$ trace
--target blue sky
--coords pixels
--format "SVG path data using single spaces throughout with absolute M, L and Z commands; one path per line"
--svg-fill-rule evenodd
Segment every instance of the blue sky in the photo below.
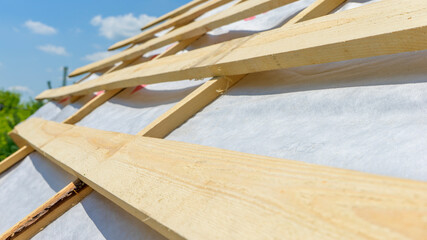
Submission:
M 19 91 L 27 98 L 29 96 L 33 97 L 48 87 L 46 83 L 49 79 L 54 87 L 59 87 L 62 81 L 62 66 L 68 66 L 72 70 L 104 56 L 107 48 L 113 43 L 139 32 L 139 28 L 149 21 L 184 4 L 190 0 L 105 0 L 101 1 L 85 0 L 62 1 L 46 0 L 0 0 L 0 88 Z M 69 80 L 69 84 L 80 78 L 76 77 Z

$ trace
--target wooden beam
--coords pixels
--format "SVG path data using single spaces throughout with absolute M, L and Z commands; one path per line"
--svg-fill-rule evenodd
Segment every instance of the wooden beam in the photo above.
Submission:
M 23 147 L 25 145 L 25 141 L 23 141 L 13 130 L 8 132 L 8 135 L 19 148 Z
M 144 30 L 153 26 L 157 24 L 170 18 L 172 18 L 184 13 L 192 8 L 205 2 L 209 0 L 194 0 L 190 2 L 168 13 L 152 21 L 140 29 L 143 30 Z
M 144 63 L 118 71 L 79 85 L 47 90 L 39 95 L 37 99 L 50 98 L 67 95 L 80 95 L 99 90 L 133 86 L 141 84 L 151 84 L 160 82 L 228 75 L 234 75 L 285 68 L 339 61 L 427 49 L 427 42 L 425 38 L 427 31 L 427 1 L 419 0 L 404 2 L 397 0 L 383 0 L 383 1 L 366 5 L 358 8 L 334 14 L 262 33 L 191 51 L 183 54 L 167 57 L 157 61 Z
M 156 26 L 133 37 L 120 41 L 112 45 L 108 50 L 114 50 L 125 46 L 131 44 L 139 43 L 154 38 L 155 34 L 161 31 L 169 28 L 178 26 L 182 26 L 191 22 L 198 17 L 209 11 L 227 3 L 231 2 L 233 0 L 213 0 L 215 1 L 210 1 L 189 11 L 185 13 Z
M 33 118 L 18 126 L 18 133 L 30 143 L 34 148 L 72 174 L 77 176 L 94 189 L 158 231 L 169 236 L 191 239 L 353 239 L 361 238 L 378 239 L 410 238 L 423 240 L 427 233 L 427 183 L 372 175 L 343 169 L 338 169 L 299 162 L 231 151 L 180 142 L 122 134 L 69 125 L 71 129 L 53 138 L 46 129 L 62 129 L 64 124 Z M 41 137 L 46 137 L 47 144 L 37 144 Z M 26 126 L 31 132 L 19 130 L 22 125 Z M 49 128 L 38 128 L 41 123 Z
M 326 15 L 333 11 L 334 10 L 339 6 L 345 2 L 347 1 L 345 0 L 318 0 L 306 8 L 286 23 L 289 24 L 293 24 L 304 21 L 316 18 L 320 16 Z
M 12 233 L 16 232 L 16 229 L 20 229 L 20 234 L 18 239 L 22 236 L 24 240 L 30 238 L 39 232 L 39 229 L 43 228 L 59 217 L 80 201 L 92 191 L 92 188 L 86 187 L 83 194 L 69 196 L 66 201 L 61 200 L 63 195 L 61 194 L 57 194 L 51 198 L 45 203 L 12 228 L 2 235 L 5 236 L 11 236 Z M 112 97 L 124 89 L 116 89 L 107 91 L 95 97 L 87 103 L 75 113 L 63 122 L 69 124 L 74 124 L 81 120 L 85 116 Z M 185 40 L 178 43 L 155 58 L 153 60 L 174 54 L 188 46 L 193 41 L 197 40 L 198 36 L 194 38 Z M 28 148 L 27 152 L 15 156 L 11 156 L 9 160 L 5 159 L 5 164 L 0 163 L 0 173 L 9 168 L 14 164 L 19 161 L 32 151 L 35 151 L 30 147 L 26 146 L 23 150 L 19 150 L 18 153 Z M 121 64 L 112 68 L 111 72 L 125 67 L 131 64 L 134 64 L 144 60 L 141 57 Z M 50 203 L 55 203 L 55 211 L 46 211 L 44 206 L 52 204 Z M 60 192 L 68 192 L 69 186 L 74 183 L 71 183 Z M 41 215 L 45 216 L 42 218 L 35 218 L 32 216 L 39 216 Z M 27 224 L 27 219 L 32 219 L 31 224 Z M 21 138 L 18 134 L 14 131 L 15 135 Z M 43 127 L 41 124 L 39 127 Z M 76 181 L 81 181 L 77 179 Z
M 141 131 L 137 135 L 158 138 L 164 138 L 175 129 L 217 98 L 219 96 L 233 86 L 237 82 L 246 75 L 236 75 L 238 76 L 221 77 L 210 80 L 202 85 L 175 105 L 170 109 L 152 122 Z
M 115 55 L 79 68 L 73 71 L 70 75 L 70 77 L 76 76 L 88 72 L 92 72 L 104 67 L 115 63 L 121 61 L 134 58 L 140 56 L 149 51 L 154 50 L 172 43 L 194 37 L 200 35 L 224 25 L 238 21 L 270 10 L 290 3 L 297 0 L 257 0 L 255 1 L 247 1 L 236 5 L 217 14 L 198 21 L 193 22 L 183 27 L 177 29 L 160 37 L 152 39 L 131 49 L 123 51 Z
M 226 91 L 244 76 L 230 76 L 228 77 L 224 77 L 212 79 L 201 86 L 188 96 L 183 99 L 176 105 L 142 130 L 136 135 L 163 138 L 184 122 L 211 102 L 215 100 L 218 96 Z M 37 228 L 43 228 L 56 218 L 60 216 L 72 206 L 65 202 L 61 202 L 66 206 L 57 206 L 64 210 L 56 214 L 53 217 L 47 216 L 45 220 L 38 220 Z M 157 57 L 159 58 L 174 54 L 189 45 L 191 42 L 196 40 L 197 38 L 182 41 Z M 309 12 L 303 12 L 294 17 L 301 19 L 298 21 L 302 21 L 304 15 L 309 13 L 311 18 L 321 16 L 329 12 L 320 11 L 316 8 L 312 8 Z M 77 200 L 70 200 L 73 204 L 83 199 L 78 196 L 74 196 Z M 58 196 L 55 196 L 47 202 L 58 202 Z M 31 232 L 36 233 L 32 229 L 27 231 Z M 311 10 L 316 14 L 310 14 Z M 321 5 L 314 3 L 317 7 Z M 32 236 L 27 234 L 28 238 Z M 74 122 L 70 120 L 69 123 Z M 89 186 L 87 189 L 91 189 Z
M 80 180 L 76 180 L 68 185 L 56 194 L 52 200 L 48 201 L 35 210 L 29 215 L 0 236 L 0 240 L 25 239 L 29 239 L 42 230 L 45 226 L 44 222 L 52 222 L 60 215 L 76 204 L 82 199 L 92 192 L 92 189 Z
M 152 122 L 141 131 L 137 135 L 143 136 L 161 138 L 165 137 L 174 130 L 206 106 L 212 102 L 223 93 L 247 75 L 238 75 L 236 76 L 232 76 L 218 77 L 206 82 L 166 112 Z M 283 27 L 300 22 L 329 14 L 329 13 L 346 0 L 318 0 L 295 16 L 281 27 Z

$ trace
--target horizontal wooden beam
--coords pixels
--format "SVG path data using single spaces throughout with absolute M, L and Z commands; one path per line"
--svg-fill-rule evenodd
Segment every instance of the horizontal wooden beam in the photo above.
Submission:
M 393 239 L 397 238 L 424 239 L 427 233 L 426 223 L 427 215 L 427 183 L 377 176 L 348 170 L 338 169 L 293 161 L 225 150 L 180 142 L 136 136 L 62 124 L 33 118 L 18 126 L 18 133 L 38 151 L 71 173 L 77 176 L 94 189 L 152 227 L 169 236 L 191 239 L 352 239 L 360 238 L 379 239 Z M 53 136 L 48 129 L 62 134 Z
M 108 50 L 114 50 L 125 46 L 134 43 L 139 43 L 150 39 L 154 37 L 156 33 L 169 28 L 176 26 L 182 26 L 192 21 L 206 12 L 225 4 L 230 2 L 233 0 L 214 0 L 190 10 L 187 12 L 174 18 L 160 24 L 137 35 L 133 37 L 123 40 L 112 45 Z
M 149 51 L 154 50 L 172 43 L 201 35 L 209 31 L 236 21 L 268 11 L 275 8 L 288 4 L 297 0 L 256 0 L 254 1 L 247 1 L 236 5 L 217 14 L 189 24 L 157 38 L 152 39 L 131 49 L 125 50 L 115 55 L 79 68 L 73 71 L 70 75 L 70 77 L 76 76 L 88 72 L 93 72 L 97 70 L 121 61 L 131 59 L 140 56 Z
M 55 220 L 60 215 L 72 207 L 93 191 L 93 190 L 80 180 L 76 180 L 68 185 L 56 194 L 52 200 L 48 201 L 35 210 L 29 215 L 0 236 L 0 240 L 8 240 L 29 239 L 40 231 L 49 223 Z
M 156 61 L 144 63 L 111 73 L 89 82 L 78 85 L 48 90 L 38 95 L 37 99 L 51 98 L 68 95 L 80 95 L 99 90 L 135 86 L 141 84 L 149 84 L 170 81 L 228 75 L 236 75 L 262 71 L 339 61 L 427 49 L 427 42 L 425 38 L 427 34 L 427 1 L 421 0 L 414 0 L 409 2 L 396 0 L 385 0 L 354 9 L 287 26 L 283 28 L 262 33 L 191 51 L 183 54 L 167 57 Z
M 209 0 L 194 0 L 190 2 L 166 14 L 148 23 L 148 24 L 141 28 L 141 30 L 144 30 L 153 26 L 157 24 L 170 18 L 172 18 L 184 13 L 192 8 L 196 7 L 196 6 L 208 1 Z

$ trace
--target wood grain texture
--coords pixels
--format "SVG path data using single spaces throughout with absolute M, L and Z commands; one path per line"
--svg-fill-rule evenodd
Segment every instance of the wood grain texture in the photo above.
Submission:
M 161 31 L 172 27 L 176 27 L 185 25 L 189 23 L 198 17 L 211 10 L 227 3 L 231 2 L 233 0 L 214 0 L 206 3 L 176 17 L 160 24 L 141 33 L 137 35 L 127 39 L 118 42 L 110 46 L 108 50 L 114 50 L 125 46 L 131 44 L 136 43 L 140 43 L 147 40 L 154 38 L 156 33 Z
M 61 190 L 51 199 L 42 205 L 25 218 L 0 236 L 0 240 L 25 239 L 29 239 L 40 231 L 46 226 L 46 222 L 51 222 L 61 215 L 76 204 L 82 199 L 92 192 L 92 189 L 80 180 L 76 180 L 65 187 Z
M 427 49 L 427 42 L 425 38 L 427 34 L 427 1 L 421 0 L 406 1 L 390 0 L 385 0 L 354 9 L 287 26 L 279 29 L 273 30 L 195 50 L 185 53 L 137 65 L 103 76 L 98 79 L 79 85 L 47 90 L 39 95 L 37 99 L 50 98 L 67 95 L 81 95 L 93 91 L 170 81 L 228 75 L 236 75 L 262 71 L 339 61 Z
M 164 138 L 175 129 L 212 102 L 218 97 L 247 75 L 238 75 L 236 76 L 227 76 L 215 78 L 203 84 L 193 92 L 187 96 L 166 112 L 152 122 L 141 131 L 137 135 L 143 136 L 160 138 Z M 287 27 L 288 25 L 322 16 L 328 14 L 341 4 L 344 0 L 317 0 L 305 10 L 304 10 L 295 16 L 281 27 Z
M 63 200 L 63 194 L 57 194 L 51 198 L 45 203 L 26 217 L 19 223 L 7 231 L 3 236 L 11 236 L 19 228 L 19 238 L 26 239 L 30 238 L 39 232 L 40 229 L 45 227 L 63 214 L 76 204 L 83 200 L 93 189 L 89 187 L 85 187 L 84 194 L 77 194 L 68 196 L 66 201 Z M 71 116 L 64 121 L 64 123 L 75 124 L 92 111 L 118 93 L 124 89 L 116 89 L 114 90 L 110 90 L 96 96 Z M 197 37 L 180 42 L 156 57 L 153 60 L 174 54 L 188 46 L 193 41 L 197 40 Z M 26 152 L 25 152 L 8 160 L 5 165 L 0 165 L 0 170 L 4 171 L 5 170 L 21 159 L 26 156 Z M 110 69 L 109 71 L 114 71 L 125 67 L 146 60 L 141 58 L 138 58 L 121 64 Z M 22 139 L 17 133 L 18 129 L 22 131 L 28 130 L 24 128 L 13 129 L 16 136 Z M 70 184 L 60 191 L 63 192 L 68 192 Z M 52 203 L 55 203 L 50 211 L 46 211 L 46 206 L 53 206 Z M 25 147 L 32 151 L 34 150 L 30 147 Z M 31 224 L 28 224 L 28 219 L 31 219 Z M 44 216 L 42 217 L 34 218 L 34 216 Z M 26 228 L 21 228 L 24 224 Z
M 173 31 L 160 37 L 152 39 L 140 45 L 136 46 L 131 49 L 125 50 L 115 55 L 79 68 L 73 71 L 70 75 L 70 77 L 76 76 L 88 72 L 92 72 L 121 61 L 134 58 L 140 56 L 149 51 L 154 50 L 172 43 L 194 37 L 205 33 L 224 25 L 238 21 L 270 10 L 290 3 L 297 0 L 253 0 L 243 2 L 232 7 L 217 14 L 189 24 Z
M 141 30 L 144 30 L 153 26 L 166 20 L 170 18 L 172 18 L 184 13 L 192 8 L 196 7 L 196 6 L 208 1 L 209 0 L 194 0 L 190 2 L 166 14 L 148 23 L 148 24 L 141 28 Z
M 378 176 L 347 170 L 326 167 L 294 161 L 242 153 L 180 142 L 115 133 L 75 126 L 52 139 L 39 125 L 45 125 L 52 129 L 64 129 L 63 124 L 37 119 L 30 119 L 24 123 L 32 132 L 23 132 L 21 136 L 31 143 L 44 142 L 36 136 L 45 136 L 48 143 L 40 146 L 33 144 L 36 149 L 71 173 L 77 176 L 97 191 L 157 230 L 170 229 L 166 234 L 175 233 L 175 237 L 191 239 L 425 239 L 427 232 L 427 183 Z

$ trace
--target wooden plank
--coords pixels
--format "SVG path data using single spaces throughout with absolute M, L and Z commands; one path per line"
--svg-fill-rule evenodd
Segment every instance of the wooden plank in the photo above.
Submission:
M 126 46 L 126 45 L 139 43 L 154 38 L 155 34 L 163 30 L 176 26 L 182 26 L 189 23 L 198 17 L 209 11 L 234 0 L 213 0 L 215 1 L 210 1 L 187 12 L 174 18 L 162 23 L 133 37 L 120 41 L 110 46 L 108 50 L 114 50 Z
M 0 240 L 25 239 L 29 239 L 43 229 L 46 226 L 40 223 L 44 222 L 51 222 L 68 210 L 70 208 L 76 204 L 82 199 L 92 192 L 92 189 L 80 180 L 76 180 L 68 185 L 56 194 L 52 200 L 48 201 L 35 210 L 29 215 L 0 236 Z
M 199 21 L 193 22 L 183 27 L 177 29 L 160 37 L 152 39 L 131 49 L 125 50 L 115 55 L 79 68 L 73 71 L 70 75 L 70 77 L 76 76 L 88 72 L 92 72 L 105 66 L 108 66 L 120 61 L 134 58 L 140 56 L 149 51 L 154 50 L 172 43 L 200 35 L 224 25 L 271 10 L 272 9 L 288 4 L 297 0 L 256 0 L 254 1 L 247 1 L 236 5 L 215 15 L 206 18 Z
M 339 61 L 427 49 L 427 42 L 424 38 L 427 34 L 427 1 L 417 0 L 406 2 L 395 0 L 383 0 L 383 1 L 366 5 L 352 10 L 347 10 L 345 15 L 338 13 L 262 33 L 191 51 L 184 54 L 167 57 L 154 62 L 149 62 L 130 67 L 104 76 L 98 79 L 79 85 L 47 90 L 35 98 L 39 99 L 50 98 L 67 95 L 81 95 L 89 92 L 120 87 L 126 87 L 170 81 L 228 75 L 236 75 L 262 71 Z
M 424 239 L 427 233 L 427 183 L 372 175 L 343 169 L 338 169 L 299 162 L 231 151 L 180 142 L 110 132 L 75 126 L 43 145 L 33 144 L 40 141 L 36 136 L 47 136 L 44 130 L 37 127 L 41 122 L 52 128 L 63 128 L 63 124 L 37 119 L 31 119 L 25 122 L 33 132 L 17 132 L 38 150 L 69 172 L 76 175 L 97 191 L 158 231 L 168 229 L 178 236 L 189 239 L 397 239 Z
M 195 114 L 213 101 L 224 92 L 245 76 L 246 75 L 236 75 L 238 76 L 221 77 L 210 80 L 202 85 L 159 117 L 137 134 L 143 136 L 160 138 L 164 138 L 171 132 L 193 116 Z
M 233 85 L 246 76 L 247 75 L 239 75 L 235 76 L 228 76 L 215 78 L 205 83 L 166 112 L 152 122 L 141 131 L 137 135 L 150 137 L 163 138 L 190 118 L 206 106 L 212 102 L 223 93 L 233 86 Z M 295 16 L 281 27 L 287 27 L 288 25 L 322 16 L 328 14 L 346 0 L 318 0 Z
M 168 13 L 152 21 L 140 29 L 143 30 L 144 30 L 153 26 L 157 24 L 170 18 L 172 18 L 184 13 L 192 8 L 205 2 L 209 0 L 194 0 L 190 2 Z
M 57 194 L 51 198 L 14 227 L 8 230 L 3 236 L 9 236 L 19 228 L 19 238 L 28 239 L 38 233 L 40 229 L 45 227 L 72 207 L 79 202 L 92 191 L 92 188 L 88 187 L 83 191 L 87 192 L 83 195 L 72 195 L 65 201 L 61 200 L 63 195 L 61 194 Z M 81 108 L 75 113 L 64 121 L 63 123 L 74 124 L 81 120 L 85 116 L 112 97 L 124 89 L 116 89 L 107 91 L 95 97 Z M 199 36 L 194 38 L 185 40 L 178 43 L 158 56 L 154 60 L 166 56 L 172 55 L 185 48 L 193 41 L 197 40 Z M 8 160 L 4 166 L 0 162 L 0 173 L 9 168 L 15 163 L 20 160 L 33 150 L 32 148 L 25 146 L 29 151 L 19 155 Z M 146 60 L 139 58 L 121 64 L 112 68 L 111 71 L 117 70 L 125 67 L 131 64 L 134 64 Z M 55 210 L 46 212 L 44 206 L 52 204 L 50 203 L 55 203 Z M 60 192 L 68 192 L 69 185 Z M 35 218 L 32 216 L 38 216 L 43 214 L 44 218 Z M 27 219 L 32 219 L 31 224 L 27 225 Z M 25 230 L 21 228 L 22 224 L 25 224 Z M 18 134 L 16 134 L 16 130 L 13 132 L 20 138 Z M 23 129 L 23 131 L 27 131 L 27 129 Z
M 334 10 L 339 6 L 345 2 L 347 1 L 345 0 L 317 0 L 312 4 L 308 7 L 306 8 L 286 23 L 289 24 L 293 24 L 304 21 L 316 18 L 320 16 L 326 15 L 333 11 Z

